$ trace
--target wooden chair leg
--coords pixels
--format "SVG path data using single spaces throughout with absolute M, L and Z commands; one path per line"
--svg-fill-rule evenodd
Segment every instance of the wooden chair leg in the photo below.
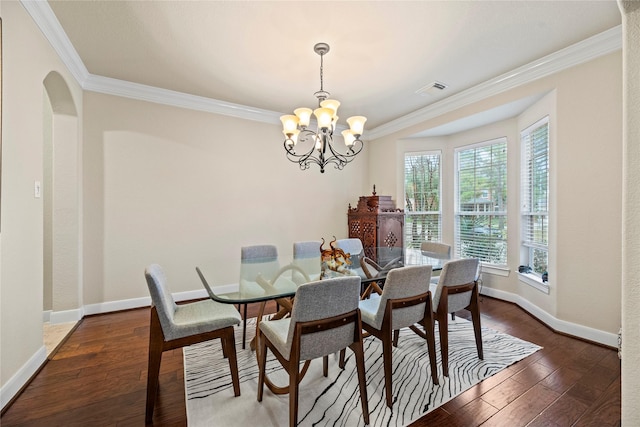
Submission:
M 346 351 L 347 350 L 343 349 L 340 351 L 339 360 L 339 367 L 342 369 L 346 368 L 345 367 Z
M 243 306 L 243 316 L 242 314 L 243 320 L 243 332 L 242 345 L 242 349 L 245 349 L 246 345 L 246 332 L 247 312 L 247 305 L 246 302 Z
M 240 396 L 240 387 L 236 353 L 235 344 L 234 331 L 233 327 L 225 328 L 225 336 L 221 339 L 223 343 L 223 348 L 225 353 L 228 360 L 231 373 L 234 392 L 235 397 Z
M 324 356 L 323 357 L 323 375 L 324 377 L 328 377 L 328 356 L 326 355 Z
M 441 355 L 443 372 L 444 376 L 449 377 L 448 364 L 448 317 L 445 311 L 442 315 L 438 316 L 439 335 L 440 339 Z
M 439 381 L 437 371 L 436 349 L 435 340 L 434 320 L 431 316 L 430 318 L 424 318 L 423 327 L 426 334 L 426 339 L 428 347 L 428 351 L 430 360 L 430 364 L 432 379 L 434 385 L 438 385 Z
M 393 333 L 393 346 L 397 348 L 398 344 L 399 336 L 399 330 L 394 330 Z
M 353 343 L 350 347 L 353 350 L 355 357 L 357 369 L 359 384 L 360 395 L 362 408 L 365 425 L 369 425 L 369 417 L 368 400 L 366 386 L 365 368 L 364 361 L 364 354 L 363 345 L 361 341 Z
M 266 338 L 260 336 L 261 334 L 258 327 L 256 333 L 258 334 L 255 336 L 259 337 L 258 342 L 257 351 L 259 352 L 258 356 L 257 354 L 259 371 L 258 384 L 257 397 L 258 403 L 262 401 L 264 385 L 265 378 L 266 362 L 266 354 L 267 350 L 266 343 Z
M 290 427 L 296 427 L 298 420 L 298 385 L 299 381 L 298 374 L 299 364 L 293 362 L 295 361 L 290 361 L 289 366 L 289 411 Z
M 483 347 L 481 327 L 480 312 L 478 304 L 478 297 L 476 292 L 474 292 L 470 309 L 472 317 L 472 321 L 474 329 L 474 333 L 476 342 L 477 351 L 479 359 L 483 360 Z
M 145 416 L 145 423 L 151 423 L 152 421 L 154 408 L 159 386 L 159 374 L 163 350 L 164 338 L 161 328 L 160 322 L 154 307 L 151 313 L 149 348 L 148 360 L 147 383 L 146 409 Z
M 388 407 L 392 408 L 393 403 L 392 388 L 392 334 L 390 330 L 387 333 L 383 332 L 382 336 L 383 346 L 383 358 L 384 374 L 385 384 L 386 402 Z

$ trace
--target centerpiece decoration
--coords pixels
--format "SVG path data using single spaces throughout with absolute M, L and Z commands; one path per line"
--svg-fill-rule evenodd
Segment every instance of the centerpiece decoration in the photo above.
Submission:
M 332 276 L 331 271 L 339 273 L 343 275 L 350 275 L 355 274 L 348 268 L 352 263 L 351 258 L 351 254 L 345 252 L 341 249 L 334 246 L 337 240 L 335 236 L 333 236 L 333 240 L 329 243 L 330 249 L 324 249 L 325 239 L 322 237 L 322 243 L 320 247 L 321 257 L 321 278 L 327 278 Z

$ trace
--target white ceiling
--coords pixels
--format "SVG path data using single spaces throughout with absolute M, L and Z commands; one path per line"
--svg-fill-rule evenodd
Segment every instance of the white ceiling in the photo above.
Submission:
M 367 129 L 377 128 L 526 65 L 619 25 L 622 19 L 615 0 L 584 1 L 176 1 L 49 1 L 50 6 L 88 73 L 93 76 L 101 76 L 274 112 L 287 113 L 300 106 L 316 107 L 314 92 L 318 90 L 320 57 L 312 51 L 316 42 L 328 42 L 332 49 L 324 58 L 324 88 L 342 103 L 339 114 L 342 119 L 356 114 L 368 117 Z M 415 92 L 434 81 L 445 83 L 449 87 L 436 95 L 420 95 Z M 498 111 L 500 118 L 511 113 Z

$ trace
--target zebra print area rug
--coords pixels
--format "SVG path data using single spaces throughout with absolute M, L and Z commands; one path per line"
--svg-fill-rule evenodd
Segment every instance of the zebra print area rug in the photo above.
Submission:
M 438 340 L 436 344 L 440 385 L 432 385 L 426 342 L 407 329 L 402 329 L 398 347 L 393 350 L 393 387 L 394 399 L 393 412 L 385 404 L 381 345 L 379 340 L 369 337 L 365 339 L 365 362 L 371 426 L 404 426 L 436 408 L 477 383 L 535 352 L 541 347 L 506 334 L 483 328 L 484 360 L 478 360 L 471 322 L 458 318 L 449 324 L 450 372 L 449 379 L 442 375 Z M 228 362 L 223 358 L 219 339 L 184 348 L 185 386 L 188 426 L 237 426 L 272 427 L 288 425 L 288 395 L 275 396 L 265 387 L 263 402 L 257 402 L 257 382 L 258 372 L 255 353 L 249 350 L 241 350 L 242 327 L 236 329 L 241 396 L 234 398 Z M 353 353 L 347 349 L 347 363 L 344 371 L 339 369 L 337 358 L 330 358 L 329 377 L 322 377 L 322 359 L 314 360 L 300 385 L 299 406 L 299 426 L 353 426 L 364 425 L 359 397 L 357 376 Z M 289 377 L 269 351 L 267 365 L 268 375 L 274 383 L 285 386 Z M 247 324 L 247 336 L 252 337 L 255 330 L 255 318 Z

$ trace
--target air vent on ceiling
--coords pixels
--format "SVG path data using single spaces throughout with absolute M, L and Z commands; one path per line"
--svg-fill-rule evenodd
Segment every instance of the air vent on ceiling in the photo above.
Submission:
M 446 84 L 436 81 L 433 82 L 423 87 L 416 91 L 416 93 L 421 95 L 424 96 L 428 94 L 433 95 L 437 94 L 442 91 L 448 87 Z

